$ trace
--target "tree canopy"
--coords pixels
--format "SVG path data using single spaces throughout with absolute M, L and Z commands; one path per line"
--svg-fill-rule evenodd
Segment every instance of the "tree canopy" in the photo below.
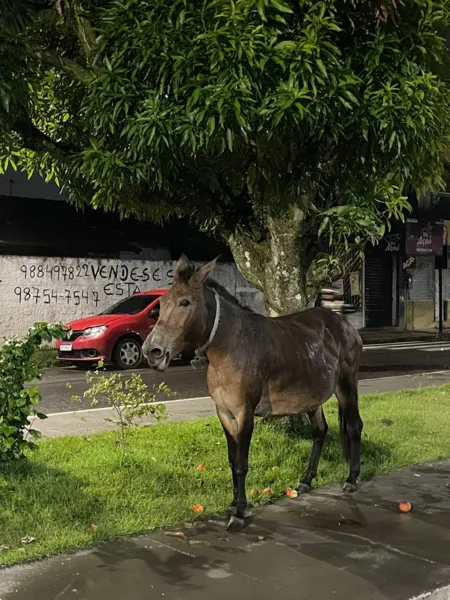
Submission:
M 241 271 L 256 286 L 264 291 L 273 312 L 289 311 L 310 301 L 326 271 L 328 243 L 379 241 L 390 218 L 401 218 L 408 207 L 404 189 L 433 190 L 440 187 L 450 139 L 450 104 L 447 51 L 444 34 L 450 23 L 450 0 L 204 0 L 89 0 L 82 4 L 77 0 L 0 0 L 14 9 L 0 15 L 0 89 L 1 165 L 13 164 L 30 171 L 37 169 L 64 183 L 71 200 L 154 220 L 188 214 L 200 227 L 223 237 L 229 243 Z

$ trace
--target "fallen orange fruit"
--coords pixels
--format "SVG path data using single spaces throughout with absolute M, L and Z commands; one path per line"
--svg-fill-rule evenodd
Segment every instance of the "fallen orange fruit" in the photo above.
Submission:
M 205 471 L 206 469 L 205 465 L 204 464 L 200 464 L 197 468 L 198 471 Z
M 399 503 L 399 510 L 404 513 L 408 513 L 412 510 L 412 506 L 410 502 L 404 501 Z
M 194 506 L 193 504 L 192 511 L 195 513 L 202 513 L 204 511 L 204 507 L 203 506 L 199 504 L 195 504 Z
M 294 490 L 290 488 L 289 487 L 286 491 L 286 493 L 287 497 L 292 498 L 296 498 L 298 497 L 298 493 L 297 490 Z
M 259 491 L 258 489 L 251 489 L 250 491 L 250 495 L 253 497 L 258 496 L 260 492 Z
M 273 494 L 273 490 L 270 488 L 265 488 L 263 492 L 263 493 L 267 495 L 271 495 Z

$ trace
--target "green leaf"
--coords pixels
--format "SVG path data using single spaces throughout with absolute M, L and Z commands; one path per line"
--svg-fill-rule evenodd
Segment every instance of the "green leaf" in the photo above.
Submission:
M 34 439 L 40 439 L 42 436 L 41 432 L 37 430 L 31 429 L 29 429 L 28 432 Z
M 326 78 L 327 75 L 327 71 L 323 62 L 321 59 L 316 59 L 316 64 L 321 72 Z
M 41 412 L 35 411 L 34 413 L 38 419 L 39 418 L 40 420 L 44 420 L 48 419 L 48 416 L 45 414 Z
M 231 130 L 231 129 L 228 128 L 226 133 L 227 137 L 227 142 L 228 148 L 232 153 L 233 149 L 233 134 Z
M 264 7 L 265 9 L 264 3 L 265 5 L 264 0 L 258 0 L 257 3 L 257 10 L 259 14 L 261 19 L 263 22 L 267 21 L 265 14 Z
M 321 236 L 328 225 L 329 223 L 329 217 L 325 217 L 322 221 L 319 228 L 318 233 L 319 238 Z
M 350 100 L 355 104 L 359 104 L 359 101 L 352 92 L 346 89 L 344 89 L 343 92 L 347 97 Z
M 298 46 L 296 42 L 288 40 L 286 40 L 280 42 L 274 46 L 274 50 L 278 51 L 282 50 L 286 50 L 288 51 L 292 50 L 296 50 Z
M 270 4 L 275 8 L 281 12 L 288 14 L 292 14 L 293 10 L 284 2 L 282 2 L 278 0 L 270 0 Z
M 215 118 L 212 116 L 211 116 L 208 121 L 208 127 L 210 137 L 214 132 L 215 128 Z

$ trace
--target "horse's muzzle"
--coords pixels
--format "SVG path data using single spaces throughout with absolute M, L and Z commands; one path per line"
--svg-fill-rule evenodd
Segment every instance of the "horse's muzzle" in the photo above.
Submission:
M 168 366 L 170 362 L 171 358 L 171 354 L 168 350 L 163 348 L 157 344 L 153 344 L 148 347 L 143 349 L 144 356 L 145 356 L 150 367 L 156 370 L 160 371 L 164 371 Z

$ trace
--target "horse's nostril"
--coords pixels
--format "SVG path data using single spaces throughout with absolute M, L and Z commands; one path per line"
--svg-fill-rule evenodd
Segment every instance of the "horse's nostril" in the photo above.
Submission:
M 163 349 L 162 349 L 158 347 L 153 347 L 150 351 L 150 355 L 156 358 L 160 358 L 162 357 L 164 353 Z

